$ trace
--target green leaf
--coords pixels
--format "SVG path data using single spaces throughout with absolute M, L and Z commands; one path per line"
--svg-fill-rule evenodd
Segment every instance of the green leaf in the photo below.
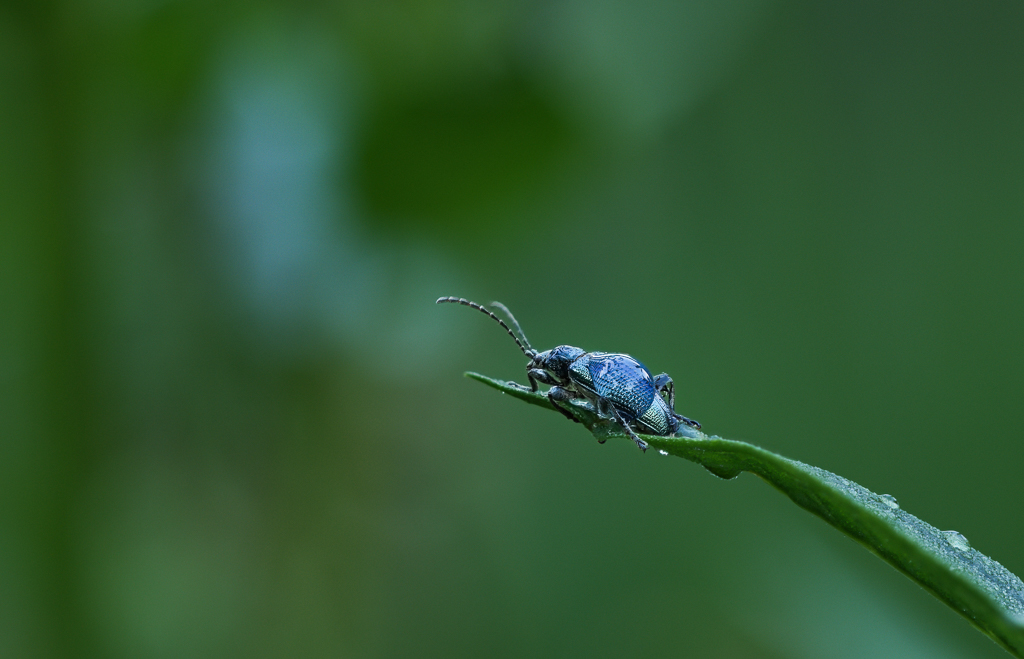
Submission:
M 799 506 L 813 513 L 866 547 L 947 604 L 1016 657 L 1024 658 L 1024 583 L 1000 564 L 971 547 L 963 536 L 954 531 L 941 531 L 901 509 L 893 497 L 876 494 L 857 484 L 830 472 L 783 457 L 747 443 L 707 435 L 687 428 L 684 436 L 665 437 L 642 435 L 651 448 L 695 462 L 721 478 L 730 479 L 745 471 L 755 474 L 785 494 Z M 571 413 L 601 441 L 611 437 L 628 438 L 617 425 L 597 416 L 588 404 L 572 405 Z M 543 392 L 534 392 L 513 382 L 503 382 L 470 372 L 467 376 L 529 403 L 555 410 Z

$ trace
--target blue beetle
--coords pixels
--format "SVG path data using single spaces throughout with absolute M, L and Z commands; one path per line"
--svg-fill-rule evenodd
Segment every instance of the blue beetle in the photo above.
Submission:
M 527 373 L 532 391 L 538 391 L 538 383 L 551 385 L 547 395 L 553 406 L 573 422 L 579 421 L 564 407 L 574 401 L 585 400 L 592 404 L 598 414 L 619 424 L 643 452 L 649 445 L 638 436 L 632 425 L 647 434 L 662 436 L 675 434 L 683 424 L 700 429 L 700 424 L 675 412 L 674 384 L 667 373 L 654 377 L 643 364 L 631 356 L 619 353 L 587 352 L 580 348 L 564 345 L 540 353 L 533 349 L 515 318 L 504 305 L 495 302 L 491 305 L 506 314 L 519 336 L 503 321 L 483 306 L 462 298 L 441 297 L 435 303 L 458 303 L 481 311 L 500 324 L 529 359 Z

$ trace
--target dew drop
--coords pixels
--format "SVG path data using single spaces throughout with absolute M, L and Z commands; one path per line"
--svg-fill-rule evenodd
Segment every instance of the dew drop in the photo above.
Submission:
M 659 453 L 664 456 L 668 456 L 669 454 L 667 451 L 663 450 L 659 450 Z
M 950 530 L 948 531 L 943 531 L 946 541 L 955 548 L 961 551 L 969 550 L 971 547 L 965 536 L 954 530 Z
M 889 494 L 884 494 L 880 496 L 883 503 L 889 508 L 894 510 L 900 507 L 896 498 Z

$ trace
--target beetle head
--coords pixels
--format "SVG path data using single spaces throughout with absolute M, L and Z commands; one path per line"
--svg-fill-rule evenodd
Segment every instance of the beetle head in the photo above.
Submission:
M 533 357 L 527 369 L 541 369 L 548 372 L 562 382 L 567 382 L 570 364 L 586 352 L 582 349 L 566 345 L 562 345 L 550 350 L 542 352 Z

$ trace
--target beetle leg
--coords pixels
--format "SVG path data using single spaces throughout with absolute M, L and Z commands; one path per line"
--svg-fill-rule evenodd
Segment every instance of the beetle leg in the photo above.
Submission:
M 554 386 L 547 393 L 549 400 L 555 408 L 557 410 L 573 422 L 579 423 L 579 420 L 562 405 L 564 401 L 567 405 L 573 398 L 570 392 L 558 386 Z
M 667 391 L 667 401 L 670 409 L 674 411 L 674 385 L 670 376 L 666 373 L 662 373 L 654 379 L 654 386 L 657 392 L 660 393 Z
M 673 412 L 674 416 L 686 424 L 696 429 L 700 429 L 702 425 L 698 422 Z
M 657 376 L 654 380 L 654 385 L 657 392 L 663 394 L 667 391 L 667 402 L 672 413 L 675 418 L 696 429 L 701 429 L 700 423 L 694 420 L 690 419 L 675 412 L 674 407 L 675 400 L 674 391 L 674 384 L 671 378 L 666 372 Z
M 533 391 L 537 391 L 537 383 L 539 383 L 554 386 L 560 386 L 565 384 L 543 369 L 528 369 L 528 376 L 530 380 L 532 389 Z
M 643 452 L 646 452 L 649 445 L 636 434 L 611 403 L 607 405 L 616 421 L 624 428 L 626 432 Z

